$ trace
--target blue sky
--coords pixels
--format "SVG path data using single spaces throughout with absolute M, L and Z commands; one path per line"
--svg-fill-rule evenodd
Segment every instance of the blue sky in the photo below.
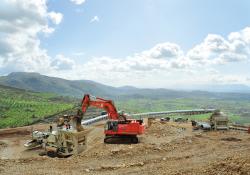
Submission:
M 239 1 L 235 0 L 202 0 L 129 0 L 87 0 L 84 4 L 77 6 L 68 1 L 57 1 L 53 0 L 48 2 L 49 9 L 63 13 L 64 19 L 52 36 L 43 38 L 42 42 L 51 55 L 56 55 L 59 51 L 69 56 L 75 52 L 84 52 L 85 54 L 83 61 L 93 56 L 100 56 L 123 57 L 148 49 L 159 43 L 166 42 L 173 42 L 179 44 L 184 51 L 186 51 L 202 41 L 208 33 L 213 33 L 225 36 L 231 32 L 240 30 L 250 24 L 250 1 L 244 0 Z M 101 20 L 96 23 L 89 23 L 90 19 L 97 15 Z
M 15 71 L 38 72 L 42 74 L 69 79 L 88 79 L 115 86 L 131 85 L 141 87 L 163 87 L 167 88 L 190 87 L 210 84 L 241 84 L 250 85 L 250 1 L 246 0 L 136 0 L 27 0 L 13 1 L 3 0 L 0 9 L 0 76 Z

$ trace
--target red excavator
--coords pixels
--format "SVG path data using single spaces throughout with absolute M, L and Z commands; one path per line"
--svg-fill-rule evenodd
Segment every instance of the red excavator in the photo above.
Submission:
M 104 133 L 105 133 L 105 137 L 104 142 L 107 143 L 113 143 L 114 140 L 120 140 L 128 142 L 133 143 L 138 143 L 138 139 L 137 135 L 143 134 L 144 133 L 145 125 L 144 125 L 142 120 L 131 119 L 127 119 L 126 115 L 122 112 L 117 112 L 116 108 L 112 100 L 107 100 L 97 97 L 90 96 L 89 94 L 85 94 L 82 101 L 82 106 L 81 104 L 83 114 L 85 113 L 89 106 L 92 106 L 103 109 L 107 112 L 108 120 L 106 123 Z

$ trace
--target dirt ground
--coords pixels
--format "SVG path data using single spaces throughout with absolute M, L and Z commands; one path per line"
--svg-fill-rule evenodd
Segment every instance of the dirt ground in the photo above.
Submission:
M 103 144 L 103 122 L 85 128 L 89 130 L 87 150 L 79 155 L 66 158 L 52 158 L 45 156 L 39 156 L 40 149 L 34 150 L 25 150 L 23 143 L 30 138 L 29 132 L 31 131 L 31 127 L 27 127 L 12 129 L 0 130 L 0 174 L 21 174 L 30 175 L 37 174 L 41 175 L 48 174 L 103 174 L 107 175 L 126 174 L 154 174 L 199 175 L 203 174 L 210 175 L 246 175 L 250 174 L 250 134 L 239 131 L 212 131 L 208 132 L 198 131 L 192 131 L 191 123 L 184 123 L 180 124 L 171 122 L 162 123 L 158 121 L 154 121 L 151 127 L 147 128 L 145 134 L 140 137 L 140 143 L 135 145 L 129 144 L 120 145 L 114 144 Z M 37 125 L 32 128 L 42 130 L 46 128 L 46 125 Z

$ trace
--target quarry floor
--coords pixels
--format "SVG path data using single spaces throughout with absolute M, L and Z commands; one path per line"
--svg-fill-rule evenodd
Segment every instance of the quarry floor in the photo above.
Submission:
M 39 156 L 40 149 L 27 150 L 23 147 L 23 143 L 30 137 L 31 126 L 11 129 L 6 129 L 0 130 L 0 175 L 18 174 L 33 175 L 37 174 L 41 175 L 54 174 L 71 174 L 75 175 L 82 174 L 102 174 L 109 175 L 124 174 L 128 175 L 133 174 L 149 174 L 200 175 L 212 175 L 216 174 L 221 175 L 246 175 L 250 174 L 250 134 L 239 131 L 211 131 L 207 132 L 201 131 L 193 131 L 190 123 L 179 123 L 154 121 L 151 126 L 146 129 L 146 133 L 140 137 L 140 144 L 103 144 L 103 128 L 104 122 L 100 122 L 94 125 L 86 127 L 89 132 L 87 139 L 87 150 L 76 156 L 72 156 L 67 158 L 53 158 L 46 156 Z M 47 129 L 48 125 L 33 125 L 33 129 L 43 130 Z

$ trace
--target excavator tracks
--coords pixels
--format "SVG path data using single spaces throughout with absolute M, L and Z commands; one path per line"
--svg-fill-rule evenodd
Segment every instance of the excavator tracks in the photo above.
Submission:
M 104 137 L 104 143 L 109 144 L 137 144 L 139 141 L 138 137 L 133 135 L 121 135 L 109 136 L 106 135 L 105 139 Z

